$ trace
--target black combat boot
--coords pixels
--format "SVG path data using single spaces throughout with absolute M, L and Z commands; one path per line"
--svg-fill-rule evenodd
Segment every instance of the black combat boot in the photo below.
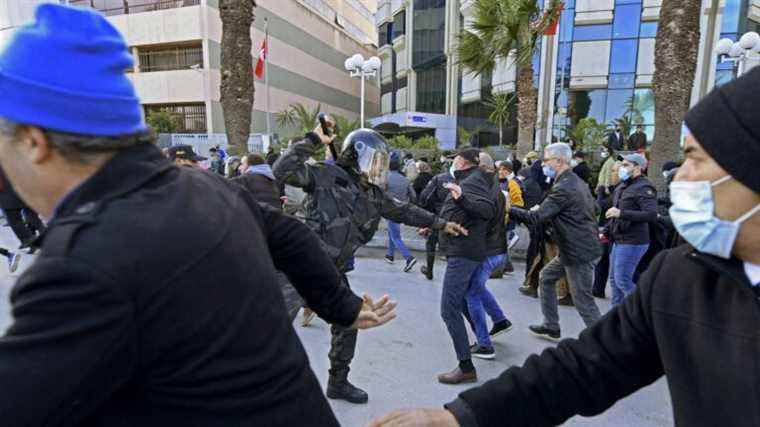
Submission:
M 339 372 L 331 372 L 329 378 L 326 393 L 327 397 L 333 399 L 345 400 L 351 403 L 360 404 L 366 404 L 368 401 L 368 394 L 364 391 L 352 385 L 347 379 L 348 371 L 343 371 Z

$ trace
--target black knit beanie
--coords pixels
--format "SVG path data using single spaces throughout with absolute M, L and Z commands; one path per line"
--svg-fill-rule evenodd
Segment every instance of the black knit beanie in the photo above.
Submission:
M 688 112 L 685 121 L 687 126 L 698 142 L 718 164 L 737 180 L 757 193 L 760 193 L 760 67 L 756 67 L 745 75 L 714 90 Z

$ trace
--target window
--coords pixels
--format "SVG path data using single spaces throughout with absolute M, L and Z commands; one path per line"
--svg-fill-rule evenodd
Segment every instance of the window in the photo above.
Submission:
M 391 23 L 383 23 L 378 29 L 378 46 L 381 47 L 390 43 L 390 39 Z
M 393 92 L 393 83 L 391 82 L 389 83 L 385 83 L 381 85 L 381 96 L 385 95 L 385 94 Z
M 397 80 L 397 88 L 398 90 L 406 88 L 408 86 L 407 77 L 403 77 L 403 78 Z
M 182 46 L 138 48 L 140 72 L 146 72 L 176 70 L 188 69 L 193 66 L 198 65 L 203 69 L 203 54 L 201 45 Z
M 571 118 L 573 123 L 577 123 L 582 119 L 588 117 L 594 118 L 599 123 L 604 123 L 606 106 L 607 90 L 603 89 L 600 90 L 578 91 L 570 92 L 570 97 L 568 109 L 568 114 Z
M 393 30 L 392 40 L 395 40 L 396 38 L 405 34 L 406 12 L 402 11 L 394 15 L 392 28 Z
M 622 90 L 609 90 L 607 94 L 607 103 L 605 115 L 607 123 L 611 123 L 616 120 L 628 116 L 629 110 L 628 106 L 632 104 L 634 95 L 634 91 L 631 89 L 624 89 Z
M 577 41 L 605 40 L 611 38 L 612 26 L 608 24 L 603 25 L 591 25 L 575 26 L 574 31 L 574 40 Z
M 655 123 L 655 107 L 654 94 L 652 89 L 637 89 L 634 93 L 634 97 L 632 109 L 632 119 L 633 123 L 641 123 L 649 125 Z
M 609 89 L 621 89 L 632 88 L 635 86 L 635 82 L 636 74 L 632 73 L 628 74 L 613 74 L 609 76 Z
M 718 58 L 717 65 L 717 70 L 733 70 L 736 63 L 730 62 L 722 62 Z M 737 41 L 739 36 L 735 33 L 732 34 L 721 34 L 719 38 L 727 38 L 733 41 Z
M 633 4 L 629 5 L 623 5 L 615 7 L 613 26 L 613 38 L 617 39 L 626 38 L 634 38 L 638 37 L 639 31 L 641 11 L 641 4 Z
M 571 41 L 573 37 L 574 18 L 575 16 L 574 10 L 570 9 L 565 9 L 562 13 L 560 22 L 559 27 L 559 41 L 564 42 Z
M 568 87 L 570 79 L 572 56 L 572 43 L 560 43 L 558 48 L 557 71 L 557 88 L 559 89 L 560 84 L 564 79 L 564 87 Z
M 658 25 L 657 20 L 653 22 L 642 22 L 640 26 L 640 38 L 655 38 L 657 34 Z
M 638 40 L 634 39 L 628 40 L 614 40 L 612 44 L 610 62 L 610 73 L 636 73 L 636 65 L 638 44 Z
M 412 66 L 415 70 L 419 67 L 445 59 L 444 47 L 445 43 L 445 10 L 446 0 L 414 0 L 413 53 L 413 57 Z
M 175 126 L 175 133 L 204 133 L 207 131 L 206 120 L 206 115 L 205 104 L 201 103 L 195 103 L 191 104 L 176 104 L 146 105 L 144 106 L 146 118 L 152 112 L 166 111 L 170 113 Z
M 425 69 L 421 69 L 417 71 L 417 101 L 416 110 L 421 112 L 445 114 L 446 85 L 446 75 L 445 62 L 442 61 Z
M 722 27 L 721 32 L 731 33 L 739 31 L 739 26 L 741 6 L 742 0 L 725 0 L 725 3 L 722 21 Z

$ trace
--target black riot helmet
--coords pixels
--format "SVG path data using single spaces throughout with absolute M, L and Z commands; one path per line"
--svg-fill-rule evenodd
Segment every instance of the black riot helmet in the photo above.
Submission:
M 386 187 L 389 169 L 390 155 L 387 144 L 383 136 L 371 129 L 359 129 L 350 133 L 344 140 L 339 158 L 338 163 L 345 167 L 353 168 L 356 172 L 365 176 L 369 182 L 382 188 Z

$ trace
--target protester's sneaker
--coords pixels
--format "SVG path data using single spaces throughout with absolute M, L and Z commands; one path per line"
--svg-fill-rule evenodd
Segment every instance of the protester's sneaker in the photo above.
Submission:
M 426 277 L 427 280 L 433 280 L 433 273 L 431 269 L 427 269 L 429 268 L 426 266 L 422 266 L 420 270 L 422 274 Z
M 561 334 L 559 329 L 556 330 L 548 328 L 543 325 L 532 325 L 528 327 L 532 334 L 538 337 L 557 342 L 561 339 Z
M 17 269 L 18 268 L 21 256 L 19 253 L 10 253 L 10 255 L 8 259 L 8 264 L 10 273 L 14 273 Z
M 490 360 L 495 358 L 495 351 L 493 347 L 486 347 L 478 345 L 471 352 L 472 356 L 477 358 Z
M 515 233 L 509 238 L 508 243 L 508 249 L 511 249 L 519 242 L 520 238 L 518 234 L 516 233 Z
M 406 262 L 405 266 L 403 270 L 405 272 L 410 272 L 417 262 L 416 258 L 412 257 L 410 257 L 410 258 L 406 260 Z
M 385 257 L 385 261 L 390 264 L 393 264 L 394 262 L 394 257 L 392 256 L 386 255 Z
M 513 324 L 507 319 L 501 321 L 494 324 L 489 334 L 492 338 L 509 331 L 513 328 Z

